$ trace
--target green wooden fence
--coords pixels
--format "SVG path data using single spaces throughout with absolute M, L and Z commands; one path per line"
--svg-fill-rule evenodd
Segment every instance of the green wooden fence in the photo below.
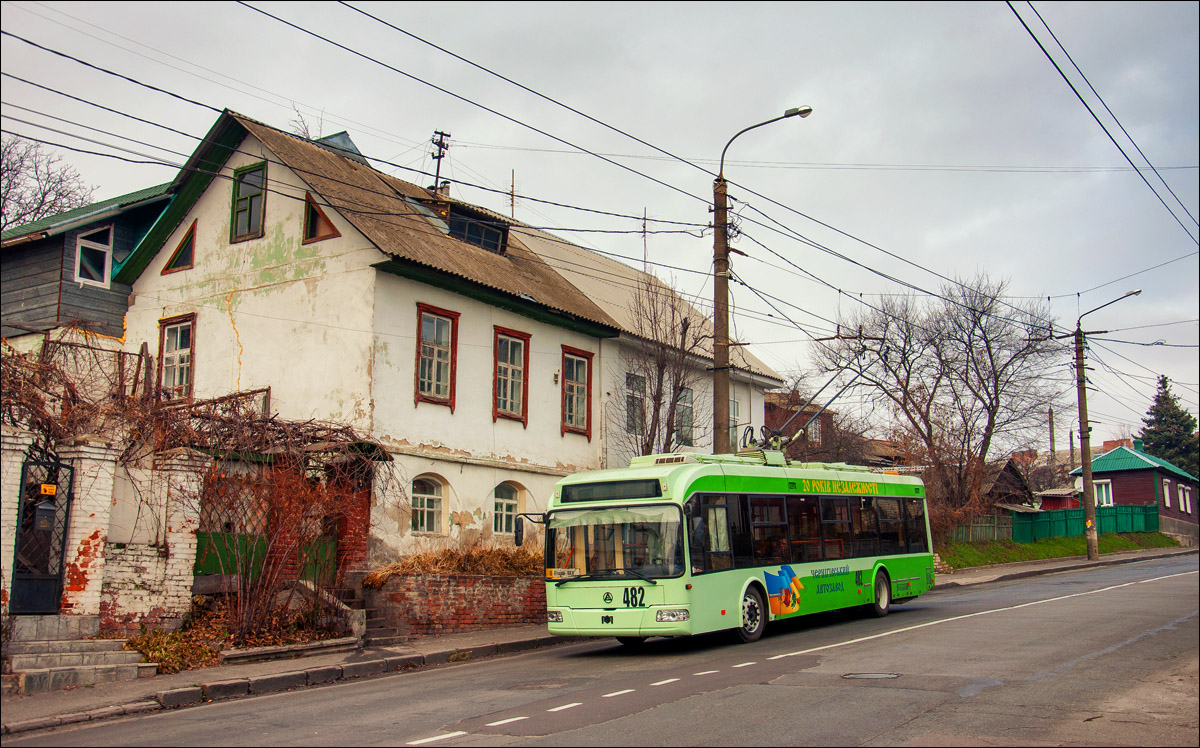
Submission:
M 1079 536 L 1085 533 L 1084 509 L 1078 508 L 1032 513 L 1013 513 L 1010 539 L 1016 542 L 1029 543 L 1046 538 Z M 1097 525 L 1099 533 L 1157 532 L 1159 528 L 1158 506 L 1115 505 L 1097 507 Z

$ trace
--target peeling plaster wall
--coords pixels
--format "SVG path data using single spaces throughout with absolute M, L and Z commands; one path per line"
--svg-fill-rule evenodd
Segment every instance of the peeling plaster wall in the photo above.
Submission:
M 325 212 L 342 236 L 302 245 L 306 184 L 294 173 L 281 164 L 254 138 L 248 136 L 155 257 L 134 285 L 127 321 L 127 350 L 135 350 L 146 340 L 157 361 L 160 319 L 182 314 L 197 313 L 194 341 L 194 391 L 197 398 L 221 396 L 237 391 L 271 386 L 271 408 L 285 418 L 340 420 L 368 432 L 370 428 L 369 384 L 372 343 L 374 271 L 369 265 L 384 256 L 335 211 L 324 205 Z M 230 244 L 232 170 L 264 160 L 268 160 L 264 237 Z M 162 275 L 162 270 L 195 220 L 194 268 Z

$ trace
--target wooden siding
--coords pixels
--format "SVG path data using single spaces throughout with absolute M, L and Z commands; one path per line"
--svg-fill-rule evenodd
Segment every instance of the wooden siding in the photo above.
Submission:
M 5 249 L 0 260 L 0 274 L 4 277 L 0 288 L 0 335 L 11 337 L 29 332 L 24 328 L 47 329 L 56 325 L 58 321 L 59 282 L 62 275 L 63 249 L 63 236 L 57 236 Z

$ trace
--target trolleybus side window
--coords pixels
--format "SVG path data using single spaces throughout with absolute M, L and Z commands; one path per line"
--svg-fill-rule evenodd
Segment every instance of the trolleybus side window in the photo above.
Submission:
M 820 528 L 819 502 L 816 497 L 796 496 L 788 496 L 787 501 L 787 518 L 792 552 L 791 556 L 794 561 L 802 563 L 823 560 Z
M 821 497 L 822 524 L 825 558 L 830 559 L 848 558 L 851 548 L 851 524 L 846 499 L 839 497 Z
M 880 536 L 880 531 L 873 504 L 873 498 L 867 497 L 855 497 L 847 500 L 850 509 L 853 540 L 852 557 L 867 557 L 879 554 Z
M 749 504 L 753 547 L 756 565 L 772 565 L 790 563 L 791 559 L 788 543 L 784 501 L 783 497 L 750 497 Z
M 906 508 L 906 524 L 909 553 L 927 553 L 929 550 L 926 537 L 926 526 L 924 501 L 919 498 L 909 498 L 904 501 Z
M 756 566 L 749 511 L 749 504 L 747 495 L 729 495 L 728 500 L 729 511 L 728 515 L 734 563 L 735 568 L 752 568 Z
M 701 511 L 704 522 L 705 544 L 703 562 L 695 564 L 705 571 L 715 571 L 733 568 L 733 557 L 729 531 L 727 497 L 721 496 L 710 496 L 702 498 Z
M 889 498 L 880 498 L 875 500 L 875 507 L 879 522 L 880 544 L 879 553 L 883 555 L 906 553 L 905 530 L 900 500 Z

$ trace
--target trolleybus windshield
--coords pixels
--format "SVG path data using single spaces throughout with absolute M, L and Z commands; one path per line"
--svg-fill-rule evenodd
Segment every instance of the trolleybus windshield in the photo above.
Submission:
M 550 514 L 547 527 L 547 550 L 552 549 L 552 564 L 547 564 L 546 575 L 548 580 L 568 581 L 590 579 L 640 579 L 653 582 L 656 578 L 677 577 L 683 573 L 682 513 L 678 506 L 663 505 L 614 508 L 558 511 Z

